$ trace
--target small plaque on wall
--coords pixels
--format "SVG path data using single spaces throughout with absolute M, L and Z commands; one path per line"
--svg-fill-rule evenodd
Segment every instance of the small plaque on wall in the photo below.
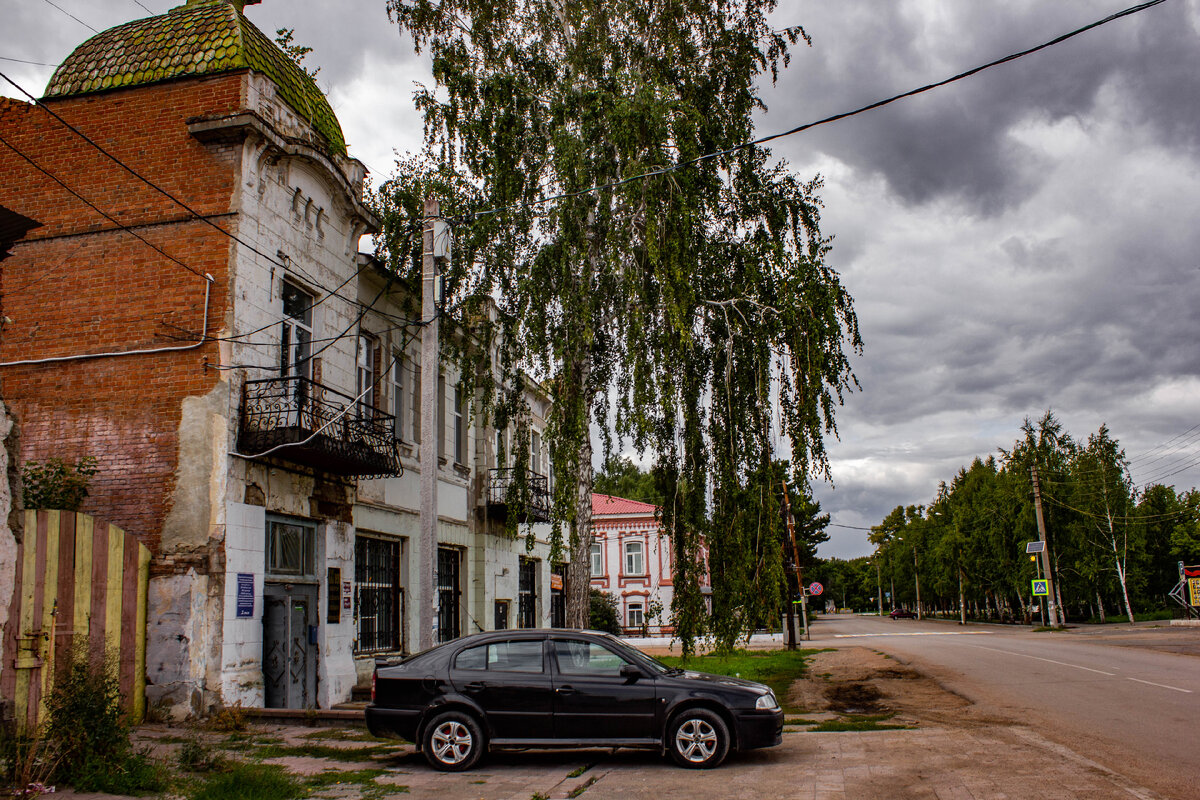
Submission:
M 252 573 L 237 573 L 236 618 L 252 618 L 254 614 L 254 577 Z

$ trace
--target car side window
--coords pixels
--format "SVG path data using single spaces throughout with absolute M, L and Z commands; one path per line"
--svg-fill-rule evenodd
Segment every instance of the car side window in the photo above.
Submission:
M 487 644 L 487 670 L 524 673 L 540 673 L 544 671 L 541 641 L 510 641 Z
M 456 656 L 455 663 L 455 668 L 462 670 L 484 670 L 487 668 L 486 649 L 486 645 L 481 645 L 463 650 Z
M 621 668 L 629 662 L 619 655 L 598 643 L 576 640 L 555 640 L 554 650 L 559 672 L 564 675 L 619 677 Z

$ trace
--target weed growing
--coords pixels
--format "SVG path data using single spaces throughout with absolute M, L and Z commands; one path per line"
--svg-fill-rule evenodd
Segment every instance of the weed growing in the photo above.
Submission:
M 821 722 L 811 729 L 812 732 L 857 732 L 895 730 L 905 730 L 910 726 L 883 724 L 894 716 L 893 714 L 883 714 L 831 720 Z
M 216 774 L 188 794 L 188 800 L 295 800 L 307 794 L 307 788 L 281 767 L 274 765 L 238 763 L 225 772 Z

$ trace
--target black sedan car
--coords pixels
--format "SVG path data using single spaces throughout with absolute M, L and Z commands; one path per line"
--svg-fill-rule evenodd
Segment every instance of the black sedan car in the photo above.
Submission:
M 717 767 L 730 752 L 780 744 L 784 714 L 770 688 L 750 681 L 668 667 L 608 634 L 557 629 L 500 631 L 465 637 L 435 647 L 394 664 L 376 664 L 372 703 L 365 709 L 367 726 L 375 736 L 398 737 L 414 742 L 434 768 L 455 771 L 471 769 L 489 748 L 628 747 L 659 749 L 687 768 Z
M 893 619 L 913 619 L 917 618 L 917 613 L 907 609 L 898 608 L 892 610 L 889 615 Z

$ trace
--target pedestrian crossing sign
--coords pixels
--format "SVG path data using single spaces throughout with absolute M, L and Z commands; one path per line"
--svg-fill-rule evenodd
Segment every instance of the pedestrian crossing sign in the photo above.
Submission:
M 1032 587 L 1032 592 L 1033 596 L 1049 596 L 1048 585 L 1048 581 L 1044 579 L 1036 579 L 1031 581 Z

